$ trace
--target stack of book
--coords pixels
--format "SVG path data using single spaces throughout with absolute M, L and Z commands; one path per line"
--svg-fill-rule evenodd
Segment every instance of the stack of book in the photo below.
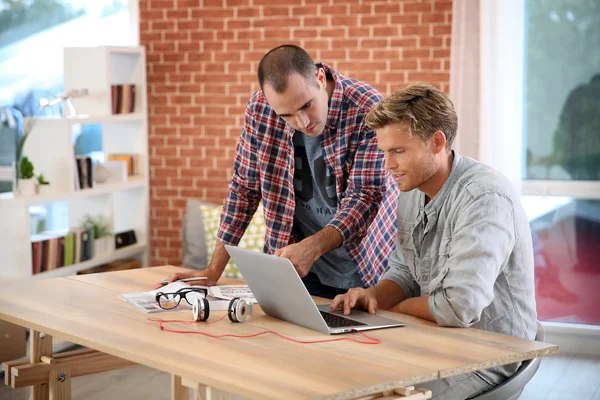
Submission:
M 126 163 L 128 176 L 133 176 L 141 174 L 141 154 L 131 154 L 123 153 L 121 154 L 111 154 L 107 157 L 109 161 L 123 161 Z
M 121 114 L 132 113 L 134 112 L 135 98 L 135 85 L 131 84 L 118 84 L 116 85 L 111 85 L 111 91 L 112 113 L 115 114 Z
M 32 273 L 35 274 L 42 272 L 54 270 L 61 267 L 76 264 L 93 258 L 93 230 L 74 229 L 72 230 L 50 231 L 31 236 L 32 256 Z

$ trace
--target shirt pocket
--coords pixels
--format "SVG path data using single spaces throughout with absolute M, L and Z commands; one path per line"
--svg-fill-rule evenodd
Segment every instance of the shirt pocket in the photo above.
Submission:
M 439 248 L 438 253 L 438 271 L 445 275 L 446 263 L 450 256 L 451 244 L 451 237 L 442 237 Z
M 404 232 L 400 231 L 402 232 L 398 232 L 398 238 L 399 244 L 398 253 L 401 263 L 407 266 L 412 275 L 413 279 L 416 279 L 415 249 L 411 232 Z

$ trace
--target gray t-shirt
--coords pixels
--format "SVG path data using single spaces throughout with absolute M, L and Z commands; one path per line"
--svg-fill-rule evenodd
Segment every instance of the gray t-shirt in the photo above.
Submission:
M 519 199 L 510 182 L 502 175 L 488 166 L 454 152 L 454 158 L 450 175 L 438 193 L 425 206 L 423 193 L 417 190 L 401 193 L 398 200 L 398 228 L 395 251 L 391 254 L 382 280 L 392 280 L 400 286 L 407 298 L 429 295 L 428 307 L 431 314 L 440 326 L 470 327 L 533 340 L 536 333 L 536 305 L 534 291 L 534 275 L 532 239 L 527 217 Z M 510 364 L 488 370 L 476 372 L 497 383 L 514 374 L 519 364 Z
M 323 229 L 333 218 L 337 210 L 337 199 L 335 183 L 335 177 L 330 169 L 326 167 L 321 144 L 322 136 L 311 137 L 297 130 L 293 137 L 295 157 L 294 185 L 296 205 L 292 234 L 297 242 Z M 351 259 L 346 248 L 342 246 L 325 254 L 315 262 L 311 271 L 317 274 L 322 284 L 339 288 L 363 287 L 358 271 L 356 262 Z

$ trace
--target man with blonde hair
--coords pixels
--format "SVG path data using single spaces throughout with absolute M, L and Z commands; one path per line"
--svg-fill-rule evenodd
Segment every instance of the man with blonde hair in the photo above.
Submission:
M 400 90 L 377 104 L 366 117 L 367 125 L 376 130 L 378 145 L 385 154 L 385 169 L 391 173 L 399 189 L 396 246 L 389 259 L 386 271 L 378 284 L 367 289 L 357 288 L 335 298 L 331 308 L 342 308 L 347 315 L 351 308 L 361 308 L 373 313 L 379 308 L 426 319 L 447 327 L 469 327 L 501 333 L 527 339 L 534 339 L 536 331 L 532 241 L 528 221 L 518 196 L 507 179 L 488 166 L 450 150 L 457 131 L 457 118 L 452 102 L 444 93 L 431 86 L 419 84 Z M 515 373 L 520 364 L 513 364 L 430 382 L 420 385 L 432 390 L 434 399 L 466 399 L 491 389 Z

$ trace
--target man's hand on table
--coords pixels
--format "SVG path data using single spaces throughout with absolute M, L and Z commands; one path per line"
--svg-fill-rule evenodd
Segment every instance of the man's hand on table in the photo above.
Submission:
M 221 274 L 217 274 L 214 270 L 209 267 L 205 270 L 201 271 L 193 271 L 181 273 L 175 273 L 171 275 L 167 278 L 169 284 L 181 279 L 203 277 L 207 277 L 207 279 L 203 280 L 185 282 L 190 285 L 215 286 Z M 161 282 L 155 283 L 154 289 L 158 289 L 164 286 Z

